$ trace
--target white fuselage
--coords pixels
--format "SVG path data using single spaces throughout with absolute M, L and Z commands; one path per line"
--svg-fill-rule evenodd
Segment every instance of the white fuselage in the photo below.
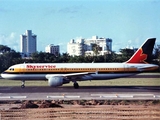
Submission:
M 19 64 L 11 66 L 10 68 L 1 74 L 2 77 L 7 79 L 18 80 L 46 80 L 51 77 L 58 76 L 62 76 L 67 78 L 76 79 L 77 81 L 90 80 L 97 80 L 102 79 L 106 80 L 107 79 L 111 79 L 115 78 L 124 77 L 128 76 L 133 75 L 140 72 L 152 70 L 157 69 L 158 66 L 157 65 L 149 64 L 141 64 L 121 63 L 25 63 L 23 64 Z

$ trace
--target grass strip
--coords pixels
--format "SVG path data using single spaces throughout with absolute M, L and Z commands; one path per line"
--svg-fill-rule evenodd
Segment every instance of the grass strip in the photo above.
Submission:
M 160 86 L 160 78 L 118 78 L 120 79 L 104 80 L 100 80 L 84 81 L 80 81 L 78 82 L 80 86 Z M 19 86 L 21 85 L 21 81 L 10 80 L 0 79 L 0 86 Z M 48 86 L 48 81 L 27 81 L 26 79 L 25 85 L 28 86 Z M 62 86 L 73 86 L 73 83 L 71 82 L 69 84 L 65 84 Z

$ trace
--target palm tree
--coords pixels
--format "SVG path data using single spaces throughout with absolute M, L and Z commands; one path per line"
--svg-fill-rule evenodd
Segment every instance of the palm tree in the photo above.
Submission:
M 99 45 L 95 44 L 92 44 L 92 48 L 93 52 L 95 55 L 96 56 L 100 53 L 98 52 L 102 50 L 102 49 Z

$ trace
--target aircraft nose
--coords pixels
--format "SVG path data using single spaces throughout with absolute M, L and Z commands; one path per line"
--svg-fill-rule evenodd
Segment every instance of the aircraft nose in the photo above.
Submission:
M 4 74 L 4 72 L 3 72 L 0 74 L 0 78 L 3 78 Z
M 2 77 L 2 72 L 0 75 L 0 80 Z
M 6 78 L 6 73 L 4 72 L 3 71 L 0 75 L 1 78 Z

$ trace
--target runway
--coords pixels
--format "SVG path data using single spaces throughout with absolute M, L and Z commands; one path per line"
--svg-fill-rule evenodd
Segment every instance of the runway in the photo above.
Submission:
M 101 100 L 119 100 L 123 99 L 128 100 L 160 100 L 160 88 L 158 85 L 157 87 L 153 86 L 144 86 L 146 87 L 138 86 L 97 86 L 82 86 L 78 89 L 74 89 L 73 87 L 59 87 L 55 88 L 47 87 L 31 87 L 31 86 L 23 89 L 19 87 L 0 87 L 0 100 L 60 100 L 58 99 L 65 100 L 88 100 L 92 99 Z

